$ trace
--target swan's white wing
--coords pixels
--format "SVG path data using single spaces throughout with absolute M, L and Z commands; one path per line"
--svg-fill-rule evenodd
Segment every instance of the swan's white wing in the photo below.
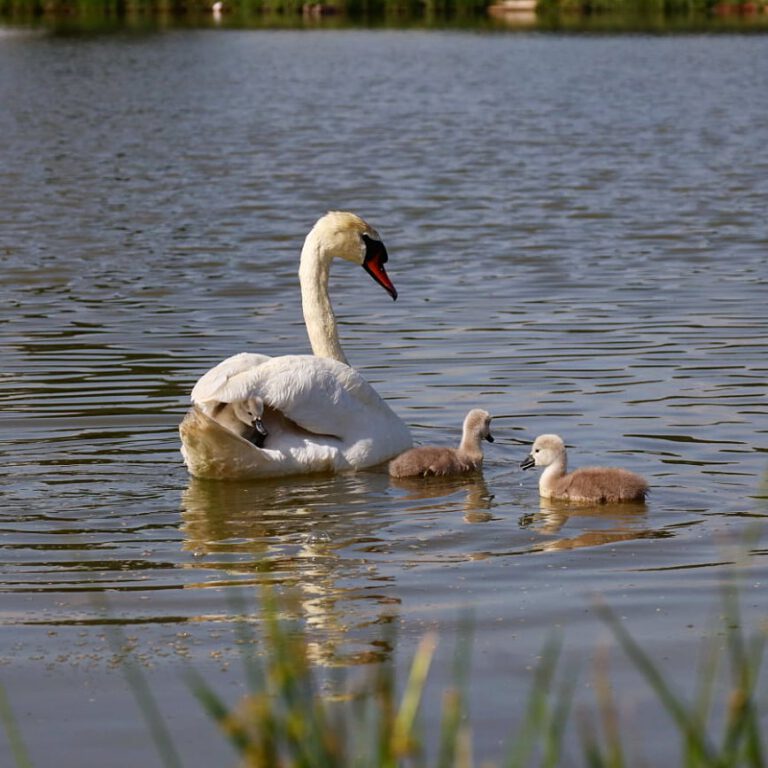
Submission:
M 255 396 L 261 397 L 267 407 L 264 419 L 269 435 L 262 450 L 243 440 L 241 445 L 228 440 L 226 450 L 223 445 L 219 455 L 211 444 L 204 448 L 197 431 L 203 430 L 209 438 L 215 440 L 219 425 L 202 419 L 190 419 L 182 431 L 185 458 L 191 471 L 198 476 L 271 476 L 316 471 L 357 469 L 378 464 L 410 447 L 412 442 L 409 430 L 357 371 L 335 360 L 307 355 L 294 355 L 269 358 L 264 356 L 242 354 L 226 360 L 204 375 L 193 390 L 193 400 L 207 413 L 212 402 L 230 402 Z M 207 458 L 199 467 L 194 456 L 205 453 Z M 214 475 L 206 468 L 212 461 L 218 467 Z M 221 474 L 233 470 L 235 474 Z
M 271 358 L 261 364 L 231 378 L 225 390 L 228 396 L 241 392 L 243 397 L 260 396 L 267 406 L 277 410 L 309 432 L 341 436 L 360 419 L 375 412 L 384 403 L 373 388 L 352 368 L 335 360 L 307 355 L 290 355 Z
M 195 385 L 191 394 L 191 399 L 194 403 L 199 404 L 213 400 L 220 402 L 232 402 L 246 399 L 251 395 L 242 391 L 239 385 L 241 375 L 269 360 L 269 356 L 250 353 L 240 353 L 221 362 L 202 376 Z

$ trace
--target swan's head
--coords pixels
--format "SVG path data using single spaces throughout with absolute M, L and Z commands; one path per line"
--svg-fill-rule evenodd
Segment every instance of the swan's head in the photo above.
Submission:
M 255 429 L 258 433 L 264 437 L 268 434 L 262 420 L 264 412 L 264 405 L 263 400 L 259 397 L 252 397 L 245 400 L 237 401 L 232 404 L 233 411 L 237 418 L 246 425 Z
M 339 211 L 331 211 L 319 219 L 307 237 L 308 242 L 317 241 L 318 251 L 330 258 L 340 258 L 361 265 L 376 282 L 380 285 L 396 300 L 397 292 L 388 275 L 384 266 L 388 259 L 387 251 L 377 231 L 355 213 Z
M 550 434 L 547 434 L 537 437 L 533 444 L 530 454 L 519 466 L 523 469 L 529 469 L 535 466 L 540 467 L 545 467 L 550 465 L 564 456 L 565 452 L 565 445 L 562 439 L 558 435 Z
M 484 439 L 490 442 L 494 442 L 494 438 L 490 430 L 492 417 L 487 411 L 480 409 L 474 409 L 469 412 L 465 418 L 463 428 L 466 435 L 475 435 L 480 439 Z

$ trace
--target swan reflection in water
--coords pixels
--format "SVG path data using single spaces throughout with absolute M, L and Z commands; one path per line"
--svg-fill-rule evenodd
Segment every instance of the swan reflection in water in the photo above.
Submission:
M 432 509 L 443 512 L 454 507 L 462 509 L 465 522 L 470 523 L 488 522 L 493 519 L 491 508 L 494 497 L 480 472 L 469 476 L 458 476 L 415 478 L 390 478 L 391 487 L 406 492 L 399 501 L 420 503 L 408 504 L 408 511 L 428 511 Z M 436 500 L 434 504 L 421 504 L 427 500 Z M 452 503 L 448 499 L 456 494 L 457 500 Z
M 626 502 L 610 504 L 575 502 L 540 498 L 540 511 L 524 515 L 520 520 L 520 526 L 531 530 L 548 538 L 537 547 L 543 551 L 555 551 L 591 547 L 644 538 L 661 538 L 670 534 L 663 531 L 651 529 L 648 525 L 647 506 L 644 502 Z
M 256 482 L 221 482 L 191 478 L 181 500 L 183 547 L 195 557 L 186 567 L 211 576 L 188 586 L 196 589 L 232 587 L 251 607 L 248 589 L 272 584 L 287 592 L 291 616 L 304 618 L 311 641 L 310 653 L 315 661 L 322 664 L 355 664 L 384 659 L 391 650 L 386 626 L 395 620 L 399 601 L 387 592 L 388 581 L 361 552 L 377 543 L 379 529 L 387 523 L 382 510 L 371 513 L 371 504 L 386 497 L 390 478 L 373 472 Z

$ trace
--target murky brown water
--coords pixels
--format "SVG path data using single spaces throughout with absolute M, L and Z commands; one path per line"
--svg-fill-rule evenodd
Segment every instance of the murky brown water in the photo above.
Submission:
M 197 32 L 76 38 L 14 32 L 0 35 L 0 307 L 0 454 L 2 637 L 0 672 L 37 765 L 152 765 L 158 758 L 115 661 L 101 601 L 143 659 L 188 767 L 234 761 L 181 679 L 188 658 L 233 700 L 242 689 L 233 594 L 257 602 L 261 582 L 295 587 L 322 663 L 356 664 L 382 656 L 382 624 L 398 622 L 403 660 L 426 628 L 437 627 L 448 654 L 465 608 L 474 611 L 473 718 L 479 755 L 497 758 L 529 684 L 529 673 L 552 626 L 564 627 L 568 658 L 583 659 L 608 634 L 593 614 L 591 596 L 601 594 L 682 687 L 694 679 L 693 657 L 716 605 L 717 586 L 734 554 L 724 544 L 763 524 L 768 513 L 768 238 L 765 225 L 768 38 L 760 37 L 583 37 L 403 32 Z M 353 209 L 368 218 L 383 234 L 400 300 L 395 304 L 360 271 L 338 266 L 331 285 L 347 354 L 411 426 L 418 442 L 455 442 L 464 412 L 479 405 L 498 415 L 483 480 L 406 485 L 377 472 L 246 485 L 193 482 L 182 467 L 176 429 L 195 378 L 224 356 L 246 349 L 274 354 L 307 351 L 296 280 L 298 250 L 314 219 L 331 207 Z M 574 466 L 604 461 L 647 474 L 653 489 L 647 507 L 592 509 L 540 503 L 534 473 L 519 472 L 527 441 L 549 430 L 565 435 Z M 628 712 L 644 715 L 638 746 L 659 764 L 678 751 L 648 696 L 616 655 L 615 674 Z M 745 576 L 744 610 L 754 619 L 765 614 L 766 550 L 755 538 Z M 438 665 L 435 688 L 451 676 Z

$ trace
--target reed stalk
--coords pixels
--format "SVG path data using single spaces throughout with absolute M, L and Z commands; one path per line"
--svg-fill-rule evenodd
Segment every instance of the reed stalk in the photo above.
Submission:
M 13 758 L 15 762 L 16 768 L 32 768 L 32 762 L 30 758 L 24 742 L 16 719 L 4 686 L 0 683 L 0 720 L 3 724 L 8 740 Z

